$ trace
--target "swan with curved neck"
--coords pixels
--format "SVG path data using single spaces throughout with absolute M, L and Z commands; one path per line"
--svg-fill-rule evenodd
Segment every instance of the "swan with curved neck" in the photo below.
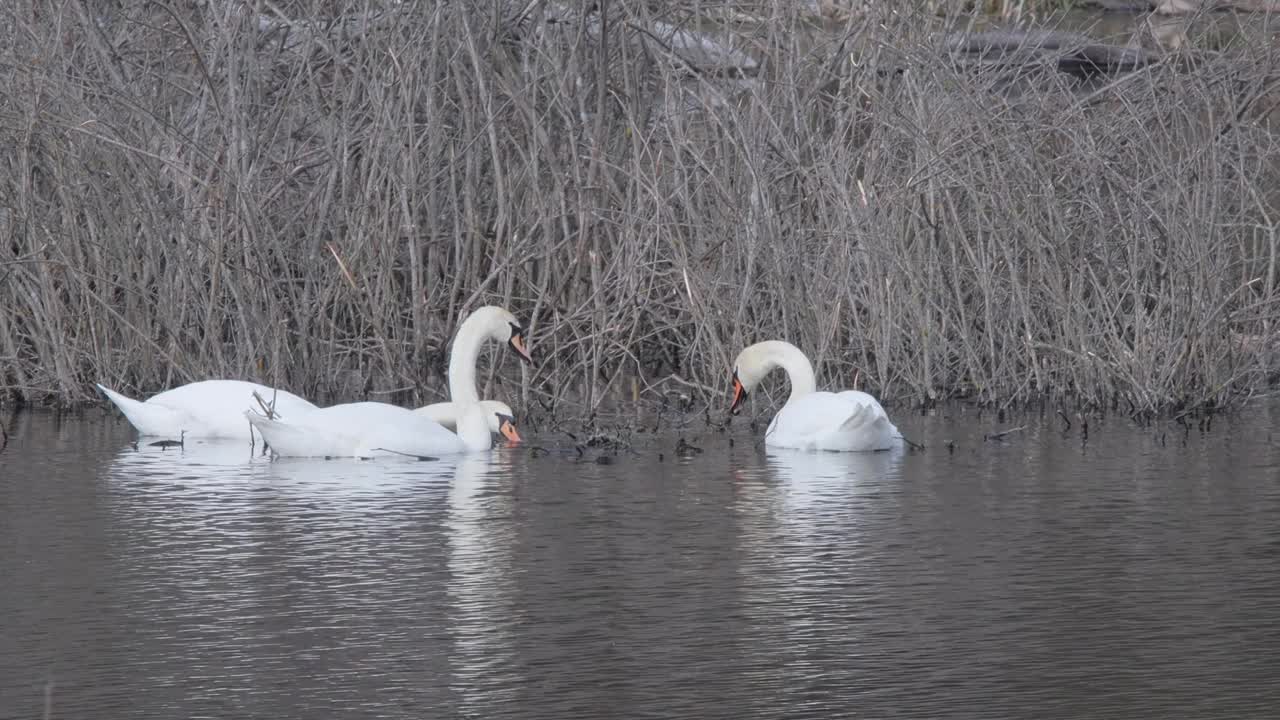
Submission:
M 499 306 L 484 306 L 472 312 L 458 329 L 451 349 L 448 369 L 449 401 L 430 404 L 414 410 L 449 429 L 456 427 L 460 409 L 471 403 L 478 403 L 488 411 L 487 417 L 491 419 L 503 416 L 509 419 L 513 417 L 512 409 L 504 402 L 480 400 L 476 382 L 476 363 L 482 347 L 489 340 L 504 342 L 526 365 L 533 362 L 526 345 L 523 326 L 512 313 Z M 509 440 L 520 442 L 512 421 L 508 425 L 512 434 L 503 433 Z M 491 431 L 499 432 L 500 428 L 491 424 Z
M 275 454 L 283 456 L 343 456 L 366 457 L 389 454 L 420 456 L 489 450 L 492 446 L 492 432 L 498 432 L 513 442 L 520 442 L 510 407 L 499 401 L 481 401 L 475 385 L 475 364 L 481 347 L 487 339 L 504 342 L 525 362 L 533 361 L 525 344 L 523 327 L 509 311 L 497 306 L 485 306 L 474 311 L 460 327 L 452 349 L 449 371 L 451 401 L 410 410 L 383 403 L 365 402 L 339 405 L 304 414 L 293 420 L 275 421 L 250 413 L 250 421 L 263 435 Z
M 789 343 L 774 340 L 757 343 L 742 350 L 734 363 L 732 413 L 737 414 L 751 391 L 774 369 L 783 368 L 790 382 L 790 397 L 769 424 L 765 440 L 768 446 L 808 450 L 865 451 L 890 449 L 901 436 L 878 401 L 872 395 L 859 391 L 828 392 L 816 390 L 816 381 L 812 365 L 804 353 Z

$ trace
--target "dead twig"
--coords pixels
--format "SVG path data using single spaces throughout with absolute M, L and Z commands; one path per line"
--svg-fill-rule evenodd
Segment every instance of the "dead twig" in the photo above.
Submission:
M 1020 426 L 1003 431 L 984 435 L 984 441 L 998 440 L 1002 440 L 1007 436 L 1013 433 L 1021 431 L 1025 429 L 1025 426 Z

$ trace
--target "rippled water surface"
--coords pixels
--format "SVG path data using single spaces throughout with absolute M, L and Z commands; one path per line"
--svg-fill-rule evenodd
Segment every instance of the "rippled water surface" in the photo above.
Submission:
M 1280 404 L 1216 420 L 1209 432 L 1094 420 L 1087 439 L 1056 417 L 996 418 L 960 411 L 898 420 L 903 431 L 927 447 L 915 452 L 801 455 L 759 450 L 744 427 L 729 436 L 692 424 L 683 435 L 704 451 L 683 457 L 675 435 L 645 439 L 607 465 L 573 452 L 531 453 L 528 447 L 450 462 L 269 461 L 236 444 L 133 449 L 131 428 L 96 411 L 73 421 L 28 414 L 10 420 L 11 444 L 0 456 L 0 717 L 96 718 L 517 717 L 521 718 L 1258 717 L 1280 713 Z M 982 438 L 1015 425 L 1026 425 L 999 442 Z

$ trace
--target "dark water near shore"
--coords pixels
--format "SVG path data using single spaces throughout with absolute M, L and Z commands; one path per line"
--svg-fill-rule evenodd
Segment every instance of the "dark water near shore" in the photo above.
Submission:
M 49 699 L 53 718 L 519 717 L 523 718 L 760 717 L 1260 717 L 1280 709 L 1280 463 L 1278 403 L 1215 421 L 1209 433 L 1094 420 L 1087 441 L 1060 420 L 963 414 L 899 418 L 901 429 L 928 449 L 870 455 L 795 455 L 757 450 L 742 427 L 733 439 L 693 423 L 686 435 L 703 453 L 677 458 L 676 435 L 650 440 L 608 465 L 511 448 L 454 463 L 269 461 L 238 445 L 132 449 L 130 428 L 97 414 L 56 424 L 50 415 L 20 415 L 0 463 L 0 718 L 40 718 Z M 982 435 L 1026 424 L 1002 443 Z

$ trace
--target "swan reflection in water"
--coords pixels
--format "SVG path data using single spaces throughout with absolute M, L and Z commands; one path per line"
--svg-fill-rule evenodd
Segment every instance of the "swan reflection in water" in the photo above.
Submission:
M 809 511 L 826 512 L 834 506 L 847 506 L 858 497 L 883 490 L 896 480 L 905 450 L 900 442 L 891 449 L 873 452 L 852 452 L 810 451 L 769 448 L 765 451 L 765 463 L 751 463 L 737 472 L 746 500 L 761 507 L 769 507 L 792 514 L 791 521 L 798 520 L 795 514 Z M 778 520 L 789 520 L 780 516 Z
M 855 617 L 878 592 L 878 570 L 870 559 L 878 555 L 876 534 L 900 482 L 899 465 L 905 453 L 901 448 L 877 452 L 807 452 L 769 448 L 761 462 L 753 458 L 737 472 L 738 493 L 733 506 L 739 519 L 741 557 L 739 581 L 751 634 L 757 647 L 769 648 L 782 685 L 802 689 L 815 685 L 812 655 L 835 652 L 850 658 L 862 652 L 867 639 Z
M 232 488 L 261 473 L 271 462 L 271 458 L 264 455 L 261 444 L 251 445 L 248 441 L 186 438 L 181 446 L 159 447 L 143 437 L 135 444 L 120 450 L 109 464 L 106 475 L 116 489 L 144 492 L 172 492 L 190 489 L 201 495 L 210 490 Z
M 743 519 L 743 544 L 750 554 L 759 553 L 765 565 L 782 561 L 799 571 L 815 569 L 813 560 L 837 544 L 842 551 L 855 549 L 866 538 L 868 523 L 886 513 L 886 503 L 894 505 L 900 482 L 899 466 L 905 453 L 900 446 L 891 450 L 874 452 L 814 452 L 768 449 L 763 462 L 749 462 L 736 471 L 737 487 L 735 509 Z
M 314 516 L 317 509 L 333 519 L 357 520 L 369 528 L 396 525 L 429 514 L 435 530 L 466 540 L 466 521 L 474 494 L 480 492 L 487 477 L 509 475 L 509 457 L 502 451 L 440 457 L 433 460 L 382 458 L 374 460 L 266 457 L 261 449 L 240 441 L 195 441 L 188 439 L 183 447 L 156 447 L 145 444 L 119 451 L 105 473 L 113 511 L 147 518 L 146 528 L 159 522 L 181 532 L 210 533 L 230 519 L 242 524 L 269 519 L 276 527 Z M 452 524 L 447 528 L 440 527 L 446 515 Z
M 422 674 L 453 677 L 451 694 L 469 704 L 486 703 L 514 649 L 508 622 L 515 616 L 511 545 L 516 541 L 509 494 L 510 456 L 500 451 L 425 462 L 390 458 L 371 461 L 267 458 L 252 454 L 246 443 L 188 443 L 182 451 L 145 446 L 121 452 L 113 461 L 105 488 L 112 557 L 119 557 L 118 584 L 146 587 L 145 599 L 124 610 L 128 623 L 165 637 L 182 632 L 191 663 L 238 661 L 244 654 L 243 638 L 255 638 L 257 657 L 281 658 L 281 667 L 254 667 L 263 676 L 292 672 L 289 658 L 306 657 L 333 664 L 333 673 L 358 672 L 367 666 L 399 668 L 385 679 L 386 684 L 418 687 Z M 403 655 L 421 658 L 412 665 L 383 662 L 380 658 Z M 266 617 L 274 632 L 261 633 Z M 230 671 L 211 667 L 210 674 Z
M 188 442 L 181 448 L 158 448 L 145 445 L 119 452 L 107 471 L 108 508 L 119 538 L 180 583 L 182 575 L 194 580 L 203 575 L 223 576 L 246 563 L 259 571 L 273 571 L 270 565 L 296 560 L 303 564 L 326 558 L 363 572 L 358 566 L 372 557 L 386 557 L 405 552 L 408 538 L 395 539 L 396 534 L 439 532 L 438 525 L 458 461 L 422 462 L 392 459 L 374 461 L 267 458 L 243 441 Z
M 236 440 L 186 440 L 183 446 L 157 447 L 145 443 L 121 450 L 111 462 L 107 475 L 117 490 L 166 495 L 176 502 L 208 500 L 223 509 L 241 502 L 257 504 L 263 497 L 327 502 L 330 508 L 341 512 L 344 503 L 355 503 L 351 510 L 372 509 L 412 494 L 443 496 L 449 480 L 454 476 L 460 456 L 428 461 L 391 458 L 367 461 L 344 458 L 272 458 L 263 454 L 262 446 Z
M 522 685 L 522 673 L 518 668 L 515 625 L 520 616 L 519 605 L 520 591 L 513 552 L 518 541 L 515 500 L 510 483 L 510 468 L 495 454 L 472 454 L 460 460 L 448 496 L 447 538 L 448 548 L 447 624 L 454 644 L 449 653 L 453 690 L 466 714 L 485 714 L 488 709 L 497 710 L 511 699 L 507 696 Z

